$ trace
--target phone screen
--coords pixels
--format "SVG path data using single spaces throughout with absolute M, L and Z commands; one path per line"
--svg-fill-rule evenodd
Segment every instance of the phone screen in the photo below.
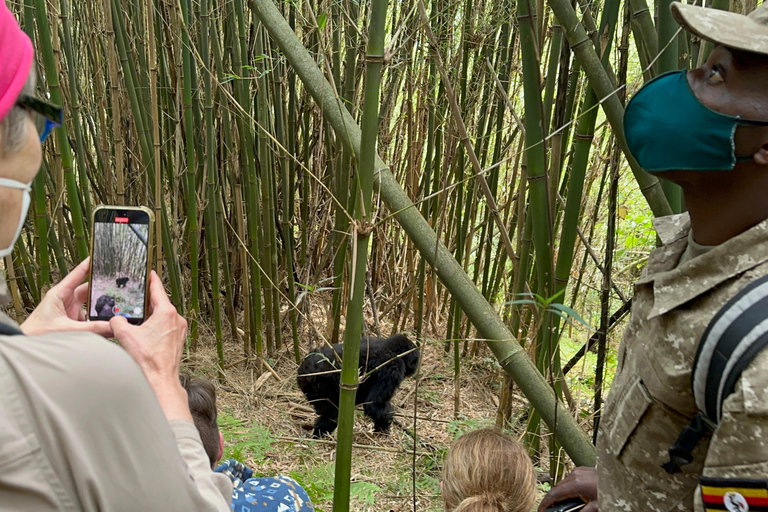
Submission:
M 150 221 L 147 212 L 134 210 L 122 210 L 118 208 L 101 208 L 94 213 L 93 240 L 93 251 L 91 265 L 90 302 L 89 316 L 91 320 L 108 320 L 114 316 L 125 316 L 131 324 L 140 324 L 144 321 L 146 299 Z

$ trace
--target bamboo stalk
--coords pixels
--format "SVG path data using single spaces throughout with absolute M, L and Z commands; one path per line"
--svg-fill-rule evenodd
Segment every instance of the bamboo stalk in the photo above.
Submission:
M 193 352 L 197 351 L 198 335 L 198 320 L 200 308 L 199 295 L 198 233 L 196 171 L 196 147 L 193 140 L 195 131 L 192 109 L 192 66 L 191 43 L 187 29 L 182 31 L 181 38 L 183 89 L 182 95 L 183 115 L 183 124 L 185 136 L 186 176 L 186 205 L 188 248 L 189 254 L 191 294 L 186 313 L 190 330 L 190 347 Z M 191 23 L 190 0 L 180 0 L 182 24 L 188 27 Z
M 200 20 L 201 24 L 200 39 L 200 54 L 209 68 L 203 72 L 205 136 L 205 167 L 207 179 L 206 238 L 210 277 L 210 284 L 213 306 L 213 316 L 216 340 L 216 349 L 218 361 L 217 374 L 221 383 L 225 378 L 223 367 L 225 367 L 221 316 L 220 284 L 219 269 L 219 249 L 218 226 L 216 207 L 218 200 L 218 173 L 215 167 L 215 131 L 213 113 L 212 82 L 213 59 L 209 42 L 211 9 L 208 0 L 200 0 Z
M 556 402 L 553 392 L 506 326 L 443 244 L 439 242 L 434 232 L 396 181 L 380 158 L 376 158 L 374 180 L 381 197 L 424 257 L 433 267 L 451 293 L 458 297 L 462 308 L 484 338 L 504 369 L 514 377 L 522 391 L 540 413 L 577 465 L 594 465 L 595 457 L 594 447 L 584 432 L 562 406 Z M 347 112 L 338 108 L 338 99 L 322 73 L 275 6 L 270 0 L 252 0 L 250 4 L 252 10 L 264 24 L 332 125 L 338 137 L 357 155 L 361 155 L 360 130 Z
M 589 80 L 590 86 L 594 89 L 609 122 L 617 136 L 617 141 L 625 155 L 637 182 L 651 209 L 656 216 L 662 216 L 671 214 L 672 210 L 657 179 L 641 169 L 629 152 L 627 148 L 623 130 L 623 108 L 621 103 L 615 95 L 615 87 L 611 82 L 602 64 L 583 27 L 579 21 L 573 8 L 568 0 L 549 0 L 550 5 L 563 27 L 570 46 L 585 72 Z
M 75 257 L 79 260 L 85 259 L 88 254 L 88 246 L 85 233 L 85 226 L 74 169 L 74 163 L 66 128 L 62 126 L 55 131 L 57 144 L 61 152 L 61 163 L 63 170 L 74 233 L 75 249 Z M 45 0 L 35 0 L 35 9 L 37 26 L 40 43 L 39 47 L 43 56 L 45 71 L 45 77 L 47 81 L 51 99 L 55 104 L 63 105 L 61 90 L 58 80 L 59 73 L 55 60 L 51 38 L 50 24 L 48 20 L 47 8 Z
M 362 132 L 360 136 L 359 171 L 356 175 L 360 197 L 355 203 L 355 220 L 352 224 L 353 262 L 351 279 L 352 287 L 351 296 L 348 302 L 344 338 L 344 353 L 340 380 L 339 415 L 333 508 L 334 512 L 348 512 L 350 508 L 349 501 L 355 401 L 358 384 L 360 342 L 363 323 L 363 304 L 365 299 L 366 275 L 369 242 L 373 227 L 372 194 L 377 151 L 376 147 L 379 122 L 379 94 L 384 56 L 385 23 L 387 8 L 387 0 L 372 0 L 366 54 L 364 98 L 362 120 Z
M 150 80 L 150 99 L 151 107 L 149 118 L 152 125 L 151 141 L 153 148 L 154 180 L 154 206 L 155 218 L 162 221 L 156 223 L 155 230 L 155 269 L 161 276 L 163 272 L 163 252 L 162 247 L 163 239 L 162 220 L 163 188 L 162 184 L 160 128 L 158 102 L 158 75 L 156 47 L 154 28 L 154 11 L 153 0 L 146 0 L 147 27 L 149 52 L 148 60 Z

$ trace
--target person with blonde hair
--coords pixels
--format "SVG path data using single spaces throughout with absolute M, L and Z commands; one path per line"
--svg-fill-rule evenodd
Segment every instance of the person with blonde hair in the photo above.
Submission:
M 486 428 L 473 431 L 459 437 L 450 449 L 444 463 L 441 487 L 446 512 L 530 512 L 534 507 L 536 488 L 536 478 L 532 461 L 521 444 L 508 435 L 495 428 Z

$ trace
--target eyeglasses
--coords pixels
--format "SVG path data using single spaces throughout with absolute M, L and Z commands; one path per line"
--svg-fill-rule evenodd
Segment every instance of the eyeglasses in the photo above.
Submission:
M 41 99 L 32 96 L 22 95 L 17 100 L 15 104 L 34 113 L 34 120 L 41 142 L 45 141 L 48 137 L 53 129 L 62 125 L 63 121 L 63 108 Z

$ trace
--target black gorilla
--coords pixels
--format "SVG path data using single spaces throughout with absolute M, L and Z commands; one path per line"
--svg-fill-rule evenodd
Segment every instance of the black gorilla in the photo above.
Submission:
M 115 298 L 111 296 L 107 295 L 102 295 L 97 299 L 95 304 L 96 316 L 101 317 L 112 317 L 115 315 L 113 309 L 115 305 Z
M 361 341 L 359 361 L 361 380 L 356 395 L 356 405 L 364 404 L 364 413 L 374 421 L 374 430 L 381 432 L 388 432 L 394 416 L 394 411 L 390 401 L 403 379 L 415 373 L 419 362 L 420 353 L 415 344 L 404 335 L 398 334 L 386 339 L 364 337 Z M 340 358 L 343 354 L 343 344 L 335 344 L 333 348 L 326 346 L 317 348 L 308 354 L 298 369 L 298 384 L 308 400 L 319 415 L 314 425 L 313 436 L 318 437 L 336 430 L 338 413 L 340 372 L 341 365 Z M 366 372 L 373 372 L 365 377 Z
M 117 288 L 124 287 L 126 287 L 127 282 L 129 281 L 129 277 L 119 277 L 121 278 L 117 278 L 116 281 Z

